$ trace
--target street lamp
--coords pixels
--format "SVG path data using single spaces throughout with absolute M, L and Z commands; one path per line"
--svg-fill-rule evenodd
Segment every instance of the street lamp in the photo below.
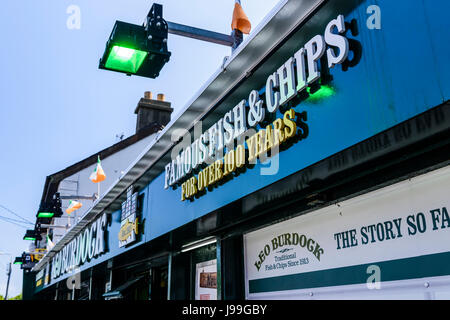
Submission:
M 167 44 L 168 33 L 232 47 L 233 51 L 242 41 L 242 37 L 237 33 L 233 31 L 233 36 L 171 22 L 169 22 L 163 19 L 163 9 L 162 5 L 154 3 L 147 17 L 146 22 L 143 26 L 117 21 L 107 42 L 105 51 L 99 63 L 99 68 L 102 69 L 124 73 L 128 75 L 134 75 L 151 78 L 156 78 L 165 64 L 170 60 L 171 52 L 168 51 Z

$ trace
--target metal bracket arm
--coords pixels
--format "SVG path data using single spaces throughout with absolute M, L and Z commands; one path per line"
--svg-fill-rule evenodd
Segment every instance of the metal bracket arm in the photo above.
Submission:
M 184 25 L 167 21 L 168 27 L 168 33 L 200 40 L 231 47 L 233 47 L 235 41 L 232 36 L 207 30 Z
M 99 195 L 95 194 L 91 196 L 74 195 L 64 196 L 60 196 L 60 199 L 65 200 L 76 200 L 74 199 L 81 200 L 90 200 L 94 201 L 99 197 L 97 196 Z

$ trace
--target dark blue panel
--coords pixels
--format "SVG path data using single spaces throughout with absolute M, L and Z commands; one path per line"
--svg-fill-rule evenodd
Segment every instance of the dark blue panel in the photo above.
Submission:
M 307 139 L 298 143 L 280 154 L 280 166 L 277 175 L 260 175 L 262 165 L 258 165 L 193 202 L 180 202 L 180 190 L 163 190 L 164 175 L 160 176 L 149 185 L 149 192 L 152 196 L 150 207 L 150 233 L 147 240 L 158 236 L 304 168 L 412 117 L 442 103 L 449 96 L 450 88 L 449 70 L 450 66 L 448 59 L 450 20 L 445 17 L 446 12 L 450 12 L 450 1 L 442 0 L 433 1 L 411 0 L 380 0 L 364 2 L 350 14 L 346 16 L 346 21 L 357 20 L 359 32 L 357 37 L 348 36 L 361 42 L 363 50 L 360 63 L 344 73 L 339 65 L 331 71 L 335 95 L 316 103 L 303 102 L 295 108 L 297 112 L 307 111 L 310 134 Z M 373 4 L 380 5 L 382 22 L 380 30 L 369 30 L 365 24 L 369 16 L 366 12 L 368 6 Z M 274 65 L 274 71 L 284 62 L 280 60 L 278 65 Z
M 423 13 L 426 17 L 426 27 L 429 33 L 429 43 L 424 43 L 423 46 L 431 46 L 433 53 L 433 57 L 434 68 L 430 70 L 427 74 L 434 72 L 437 76 L 439 81 L 439 88 L 441 91 L 443 101 L 449 100 L 450 94 L 450 65 L 449 61 L 450 51 L 450 21 L 448 14 L 450 11 L 450 1 L 443 0 L 437 1 L 429 0 L 427 1 L 423 1 L 424 7 Z M 428 81 L 428 77 L 423 77 L 424 82 Z

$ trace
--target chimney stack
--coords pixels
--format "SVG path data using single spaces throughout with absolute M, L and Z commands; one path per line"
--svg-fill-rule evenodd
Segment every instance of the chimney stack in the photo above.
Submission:
M 140 99 L 135 111 L 137 115 L 136 133 L 147 127 L 156 123 L 165 127 L 170 121 L 173 110 L 171 107 L 171 103 L 165 101 L 165 94 L 157 94 L 157 100 L 153 100 L 152 92 L 148 91 L 144 93 L 144 97 Z

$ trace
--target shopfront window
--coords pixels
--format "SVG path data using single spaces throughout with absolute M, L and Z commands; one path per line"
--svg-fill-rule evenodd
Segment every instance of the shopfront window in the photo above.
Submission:
M 191 270 L 193 287 L 192 285 L 193 292 L 191 293 L 194 300 L 217 300 L 218 278 L 216 244 L 213 244 L 191 251 Z

